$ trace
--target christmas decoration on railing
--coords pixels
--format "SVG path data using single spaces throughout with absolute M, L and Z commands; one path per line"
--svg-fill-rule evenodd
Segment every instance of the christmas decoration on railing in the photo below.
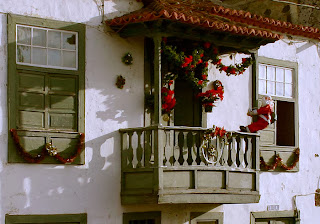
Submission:
M 232 136 L 232 133 L 225 130 L 224 127 L 218 127 L 214 125 L 213 124 L 213 128 L 206 130 L 202 138 L 202 143 L 200 147 L 203 157 L 208 164 L 212 164 L 215 165 L 219 159 L 218 155 L 221 155 L 225 145 L 229 144 L 229 141 Z M 217 138 L 219 138 L 219 140 L 217 143 Z M 219 149 L 222 151 L 218 152 L 218 150 Z M 218 146 L 217 148 L 218 144 L 220 144 L 219 147 Z M 211 143 L 216 142 L 213 144 Z
M 132 54 L 128 52 L 128 53 L 125 54 L 122 58 L 122 62 L 127 65 L 131 65 L 133 62 L 133 58 Z
M 294 160 L 290 166 L 288 166 L 283 163 L 283 160 L 277 153 L 274 157 L 274 161 L 269 165 L 264 161 L 263 157 L 260 157 L 260 164 L 262 169 L 267 170 L 275 170 L 278 166 L 285 170 L 291 170 L 295 167 L 299 160 L 300 151 L 298 147 L 293 153 L 294 153 Z
M 16 129 L 10 129 L 14 142 L 19 153 L 23 158 L 25 160 L 28 162 L 33 163 L 39 163 L 45 159 L 46 155 L 52 156 L 62 163 L 66 164 L 67 163 L 72 163 L 80 154 L 83 148 L 84 144 L 84 133 L 80 133 L 80 137 L 77 146 L 75 154 L 68 158 L 64 158 L 58 153 L 58 149 L 50 143 L 46 143 L 39 154 L 35 156 L 34 156 L 29 153 L 22 147 L 20 143 L 18 134 Z
M 224 97 L 224 88 L 221 82 L 222 81 L 216 80 L 213 82 L 213 86 L 214 88 L 210 90 L 205 91 L 207 92 L 200 93 L 196 96 L 200 99 L 201 103 L 205 110 L 205 112 L 212 112 L 212 110 L 215 105 L 214 106 L 215 101 L 220 100 L 222 101 Z
M 125 79 L 122 75 L 118 75 L 117 78 L 116 84 L 117 88 L 122 89 L 123 89 L 124 86 L 126 81 Z

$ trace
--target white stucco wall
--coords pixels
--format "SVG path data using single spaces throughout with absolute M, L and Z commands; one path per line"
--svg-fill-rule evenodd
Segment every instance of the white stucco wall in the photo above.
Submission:
M 258 204 L 236 205 L 158 205 L 120 206 L 120 137 L 118 133 L 119 128 L 143 126 L 143 69 L 143 39 L 139 38 L 122 39 L 109 28 L 101 24 L 101 8 L 98 0 L 14 0 L 8 1 L 0 0 L 0 151 L 0 223 L 4 223 L 5 214 L 43 214 L 88 213 L 88 224 L 121 224 L 122 212 L 139 211 L 162 211 L 162 224 L 179 224 L 188 223 L 190 212 L 216 211 L 224 213 L 225 224 L 250 224 L 250 211 L 265 211 L 268 205 L 279 205 L 281 210 L 294 210 L 293 197 L 297 197 L 297 207 L 301 212 L 302 224 L 318 223 L 320 219 L 320 209 L 314 206 L 313 194 L 319 186 L 320 158 L 314 155 L 319 154 L 320 120 L 320 102 L 317 97 L 320 93 L 319 82 L 320 63 L 317 46 L 308 42 L 294 42 L 293 44 L 282 41 L 261 47 L 259 55 L 272 58 L 299 62 L 299 137 L 301 153 L 300 162 L 300 171 L 296 173 L 271 173 L 263 172 L 260 176 L 260 186 L 261 200 Z M 86 114 L 86 164 L 82 166 L 58 165 L 7 164 L 7 86 L 6 13 L 10 13 L 66 21 L 79 22 L 87 24 L 86 39 Z M 225 98 L 207 118 L 207 126 L 223 126 L 229 130 L 237 130 L 239 126 L 248 124 L 251 120 L 245 115 L 251 103 L 251 69 L 236 77 L 228 77 L 215 70 L 211 71 L 209 78 L 213 80 L 220 79 L 225 87 Z M 142 4 L 131 0 L 104 1 L 106 18 L 111 18 L 139 8 Z M 134 64 L 128 67 L 121 62 L 121 58 L 125 52 L 132 52 L 134 59 Z M 117 89 L 114 83 L 118 74 L 124 75 L 127 82 L 123 90 Z M 235 60 L 224 59 L 226 64 L 240 61 L 242 56 L 237 56 Z

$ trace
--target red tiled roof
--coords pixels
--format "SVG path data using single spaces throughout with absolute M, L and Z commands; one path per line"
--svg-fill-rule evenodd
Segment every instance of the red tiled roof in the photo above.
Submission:
M 316 28 L 299 25 L 295 25 L 291 23 L 272 19 L 253 14 L 240 10 L 235 10 L 216 5 L 208 0 L 144 0 L 145 6 L 141 9 L 105 22 L 112 27 L 121 27 L 133 23 L 137 23 L 164 19 L 189 24 L 194 26 L 203 27 L 212 30 L 234 33 L 239 35 L 252 36 L 269 39 L 273 39 L 277 40 L 282 38 L 281 33 L 296 35 L 319 40 L 320 38 L 320 31 Z

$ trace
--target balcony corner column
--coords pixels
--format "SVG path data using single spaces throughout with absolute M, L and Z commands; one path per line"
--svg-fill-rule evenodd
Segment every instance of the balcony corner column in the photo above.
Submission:
M 162 85 L 161 78 L 161 45 L 162 37 L 159 35 L 153 37 L 154 45 L 154 124 L 160 124 L 161 118 L 161 107 L 162 109 L 161 100 L 161 89 Z

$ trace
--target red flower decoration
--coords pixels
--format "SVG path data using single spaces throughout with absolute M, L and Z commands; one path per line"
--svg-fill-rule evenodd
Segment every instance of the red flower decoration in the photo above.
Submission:
M 210 49 L 211 44 L 212 43 L 206 42 L 204 43 L 204 47 L 208 49 L 209 47 Z
M 234 68 L 233 67 L 230 71 L 231 74 L 236 74 L 236 69 Z
M 226 72 L 228 69 L 228 67 L 226 66 L 224 66 L 220 69 Z
M 167 42 L 167 37 L 163 37 L 162 40 L 166 45 Z

